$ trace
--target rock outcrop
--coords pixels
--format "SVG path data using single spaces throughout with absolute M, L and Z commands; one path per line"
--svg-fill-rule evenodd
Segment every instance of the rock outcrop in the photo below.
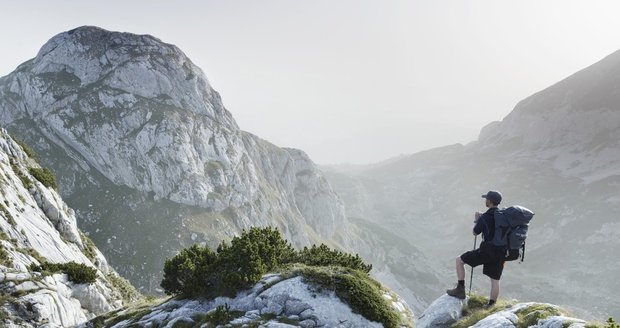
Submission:
M 519 327 L 550 328 L 558 328 L 562 327 L 583 328 L 588 323 L 584 320 L 567 316 L 564 310 L 554 304 L 532 302 L 522 303 L 502 304 L 486 310 L 468 307 L 469 297 L 465 300 L 460 300 L 447 295 L 443 295 L 432 303 L 429 307 L 419 318 L 416 327 L 421 328 L 440 328 L 463 327 L 488 328 L 515 328 Z M 474 317 L 462 317 L 463 312 L 470 312 L 478 310 L 488 314 L 480 318 L 479 313 Z M 478 321 L 473 320 L 478 317 Z
M 240 129 L 203 73 L 180 49 L 151 36 L 107 31 L 101 28 L 85 26 L 55 36 L 42 47 L 37 56 L 21 65 L 12 73 L 0 79 L 0 121 L 10 131 L 33 146 L 44 165 L 52 168 L 59 178 L 60 192 L 80 221 L 114 266 L 132 281 L 146 290 L 155 291 L 159 281 L 163 260 L 181 248 L 195 242 L 215 245 L 251 226 L 277 226 L 297 247 L 323 242 L 345 249 L 359 242 L 344 214 L 343 204 L 311 160 L 300 150 L 279 147 Z
M 130 308 L 100 317 L 80 327 L 84 328 L 93 327 L 97 324 L 112 325 L 117 328 L 128 327 L 172 327 L 177 325 L 213 327 L 217 325 L 237 327 L 301 327 L 305 328 L 324 327 L 374 327 L 379 328 L 384 326 L 380 323 L 371 321 L 359 314 L 353 313 L 350 307 L 336 296 L 334 292 L 306 282 L 301 276 L 285 277 L 275 274 L 266 275 L 250 290 L 237 294 L 235 298 L 221 297 L 212 300 L 190 299 L 182 300 L 170 299 L 160 304 L 147 307 Z M 413 314 L 405 302 L 399 297 L 385 289 L 384 297 L 390 304 L 391 310 L 401 318 L 401 327 L 413 327 Z
M 0 265 L 0 327 L 69 327 L 83 322 L 96 316 L 123 306 L 124 302 L 139 298 L 139 294 L 110 267 L 101 252 L 78 230 L 74 211 L 65 204 L 54 189 L 46 186 L 33 175 L 33 168 L 39 168 L 38 163 L 27 154 L 22 147 L 11 138 L 5 130 L 1 128 L 0 136 Z M 31 265 L 39 265 L 44 262 L 57 263 L 74 262 L 95 270 L 97 277 L 94 283 L 73 283 L 65 273 L 41 272 L 33 271 Z
M 450 327 L 460 319 L 462 315 L 462 311 L 465 301 L 447 295 L 443 295 L 437 299 L 418 317 L 417 326 L 419 328 L 439 328 Z

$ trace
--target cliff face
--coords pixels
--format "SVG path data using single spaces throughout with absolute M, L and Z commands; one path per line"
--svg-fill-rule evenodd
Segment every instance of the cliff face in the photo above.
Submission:
M 22 64 L 12 73 L 0 79 L 0 121 L 12 132 L 35 148 L 43 164 L 50 167 L 58 176 L 60 193 L 75 211 L 81 225 L 93 238 L 112 263 L 134 282 L 147 290 L 156 290 L 164 258 L 189 243 L 200 242 L 213 245 L 251 226 L 275 225 L 298 246 L 325 241 L 345 248 L 358 243 L 344 214 L 343 204 L 306 154 L 299 150 L 280 148 L 240 129 L 202 72 L 178 48 L 147 35 L 111 32 L 95 27 L 82 27 L 55 36 L 43 46 L 35 58 Z
M 119 307 L 125 302 L 138 298 L 139 294 L 110 267 L 101 252 L 78 230 L 74 211 L 65 204 L 56 191 L 39 182 L 31 172 L 40 166 L 2 128 L 0 132 L 0 191 L 2 197 L 0 207 L 0 309 L 2 313 L 0 325 L 10 327 L 40 327 L 45 324 L 49 327 L 72 326 Z M 57 263 L 75 262 L 96 270 L 97 277 L 94 283 L 76 283 L 68 279 L 68 275 L 63 273 L 41 272 L 32 271 L 31 264 L 39 265 L 44 262 Z

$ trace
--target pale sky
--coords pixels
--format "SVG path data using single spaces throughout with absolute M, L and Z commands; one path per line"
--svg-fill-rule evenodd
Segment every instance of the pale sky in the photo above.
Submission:
M 481 127 L 508 114 L 518 101 L 601 59 L 620 48 L 620 1 L 519 0 L 453 1 L 320 0 L 298 1 L 221 0 L 217 1 L 77 1 L 0 1 L 0 75 L 7 75 L 19 64 L 35 56 L 39 48 L 55 34 L 83 25 L 95 25 L 111 30 L 153 35 L 178 46 L 205 72 L 212 85 L 222 96 L 225 105 L 242 128 L 278 145 L 303 149 L 319 164 L 376 162 L 401 154 L 408 154 L 438 146 L 475 140 Z

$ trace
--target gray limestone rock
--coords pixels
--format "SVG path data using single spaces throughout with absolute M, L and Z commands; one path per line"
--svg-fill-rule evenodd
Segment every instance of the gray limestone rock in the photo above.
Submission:
M 189 243 L 208 243 L 212 246 L 252 226 L 276 226 L 298 247 L 330 242 L 347 248 L 360 243 L 348 221 L 341 201 L 317 167 L 303 151 L 279 147 L 240 129 L 203 72 L 178 48 L 149 35 L 114 32 L 91 26 L 84 26 L 54 36 L 42 47 L 37 56 L 0 80 L 0 124 L 32 145 L 42 162 L 57 174 L 62 196 L 75 211 L 80 223 L 101 246 L 111 262 L 138 285 L 152 292 L 157 292 L 164 260 Z M 64 237 L 79 244 L 74 224 L 62 217 L 54 199 L 48 197 L 38 202 Z M 138 240 L 136 234 L 149 236 Z
M 123 300 L 120 291 L 105 275 L 115 273 L 101 254 L 94 246 L 86 246 L 77 227 L 74 211 L 63 202 L 56 190 L 46 187 L 30 174 L 29 168 L 40 166 L 9 136 L 6 130 L 0 128 L 0 190 L 3 199 L 0 217 L 0 229 L 3 235 L 0 244 L 9 259 L 0 262 L 0 289 L 17 295 L 13 301 L 0 304 L 0 311 L 4 312 L 6 318 L 0 325 L 9 327 L 16 323 L 23 327 L 65 327 L 77 325 L 91 318 L 122 306 Z M 76 284 L 68 280 L 65 273 L 44 274 L 30 270 L 30 264 L 41 264 L 41 261 L 56 263 L 74 262 L 96 269 L 97 279 L 93 284 Z
M 442 295 L 431 304 L 419 317 L 416 324 L 417 328 L 443 328 L 448 327 L 460 319 L 464 301 L 447 295 Z

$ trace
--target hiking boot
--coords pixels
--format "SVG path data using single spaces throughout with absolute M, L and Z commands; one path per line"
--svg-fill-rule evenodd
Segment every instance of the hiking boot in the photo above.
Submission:
M 456 297 L 456 298 L 460 299 L 464 299 L 466 298 L 465 287 L 463 286 L 458 286 L 453 289 L 446 290 L 446 293 L 450 296 Z
M 489 303 L 485 305 L 484 308 L 486 310 L 493 308 L 496 304 L 497 303 Z

